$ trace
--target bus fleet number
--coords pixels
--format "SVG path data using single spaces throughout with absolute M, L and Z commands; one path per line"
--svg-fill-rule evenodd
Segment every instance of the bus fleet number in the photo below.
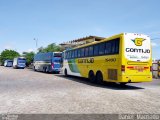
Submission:
M 116 58 L 106 58 L 105 61 L 108 62 L 116 62 Z

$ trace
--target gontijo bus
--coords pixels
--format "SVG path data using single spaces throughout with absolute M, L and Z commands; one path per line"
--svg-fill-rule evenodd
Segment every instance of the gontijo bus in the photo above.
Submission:
M 82 77 L 91 79 L 90 80 L 90 81 L 95 82 L 102 83 L 102 81 L 115 82 L 121 83 L 122 84 L 140 82 L 148 82 L 152 80 L 152 73 L 151 71 L 152 65 L 151 48 L 150 37 L 146 35 L 141 34 L 127 33 L 122 33 L 105 39 L 101 41 L 91 43 L 77 47 L 71 50 L 68 50 L 64 51 L 64 55 L 63 66 L 62 71 L 65 76 L 70 75 Z

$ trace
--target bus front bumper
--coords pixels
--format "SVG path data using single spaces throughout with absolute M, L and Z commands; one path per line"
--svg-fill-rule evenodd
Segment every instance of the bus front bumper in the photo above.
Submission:
M 25 68 L 26 66 L 17 65 L 17 68 Z
M 56 68 L 58 69 L 55 68 L 53 69 L 51 69 L 50 72 L 60 72 L 60 69 Z

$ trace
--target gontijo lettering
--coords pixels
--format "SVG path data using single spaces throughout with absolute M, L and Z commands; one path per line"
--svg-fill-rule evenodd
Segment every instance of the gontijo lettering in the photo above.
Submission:
M 88 58 L 90 59 L 87 58 L 85 59 L 78 59 L 78 63 L 94 63 L 94 58 Z
M 126 48 L 126 52 L 130 52 L 143 53 L 150 53 L 150 49 L 143 49 L 131 48 Z

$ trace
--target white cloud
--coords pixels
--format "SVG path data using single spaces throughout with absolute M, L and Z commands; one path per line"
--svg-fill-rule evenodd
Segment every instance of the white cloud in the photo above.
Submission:
M 3 48 L 5 49 L 9 49 L 9 50 L 13 49 L 13 47 L 9 45 L 7 45 Z
M 28 52 L 34 52 L 35 50 L 31 48 L 26 51 Z

